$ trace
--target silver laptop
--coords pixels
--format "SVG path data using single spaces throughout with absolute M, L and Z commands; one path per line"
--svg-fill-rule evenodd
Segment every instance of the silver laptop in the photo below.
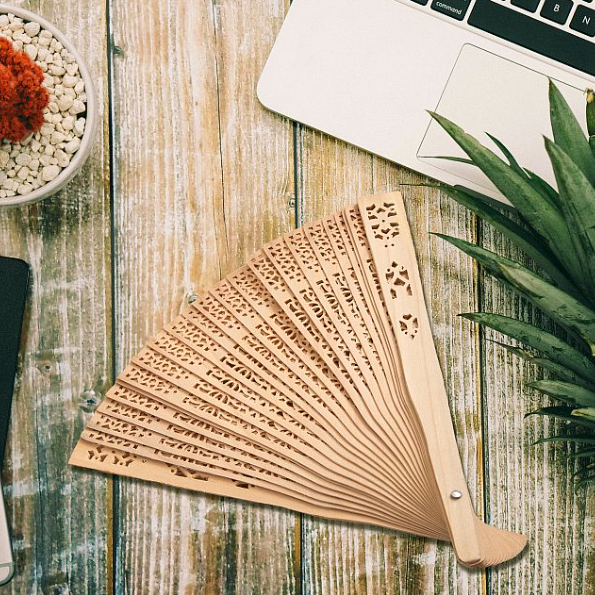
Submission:
M 584 88 L 595 86 L 595 1 L 575 0 L 294 0 L 260 79 L 257 94 L 264 105 L 274 111 L 442 181 L 463 186 L 495 198 L 502 198 L 488 180 L 473 166 L 434 158 L 443 155 L 463 155 L 456 145 L 429 116 L 425 110 L 436 110 L 488 144 L 487 131 L 504 143 L 523 164 L 554 184 L 541 136 L 549 134 L 548 77 L 554 80 L 580 119 L 584 123 Z

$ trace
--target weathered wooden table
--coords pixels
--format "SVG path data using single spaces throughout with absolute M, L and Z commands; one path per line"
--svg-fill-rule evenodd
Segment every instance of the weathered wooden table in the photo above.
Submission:
M 488 278 L 481 277 L 469 259 L 427 234 L 437 230 L 506 250 L 498 236 L 480 228 L 474 218 L 434 190 L 407 185 L 422 181 L 420 176 L 265 111 L 255 98 L 256 81 L 289 4 L 283 0 L 108 0 L 29 0 L 20 4 L 47 17 L 67 33 L 90 62 L 103 108 L 103 126 L 88 165 L 67 190 L 39 205 L 19 210 L 0 210 L 0 253 L 25 259 L 32 265 L 33 279 L 23 359 L 4 474 L 19 575 L 2 593 L 51 595 L 288 594 L 319 595 L 447 594 L 595 594 L 595 493 L 574 495 L 568 466 L 559 447 L 533 448 L 530 443 L 551 429 L 539 418 L 522 419 L 539 400 L 518 387 L 535 372 L 486 340 L 456 313 L 482 307 L 533 316 L 529 308 Z M 262 244 L 301 223 L 331 213 L 366 193 L 402 187 L 407 203 L 464 466 L 477 510 L 496 525 L 528 533 L 531 544 L 522 559 L 482 574 L 460 568 L 448 546 L 387 531 L 363 529 L 266 508 L 68 468 L 67 458 L 86 421 L 117 373 L 146 340 L 185 306 L 189 299 L 238 266 Z

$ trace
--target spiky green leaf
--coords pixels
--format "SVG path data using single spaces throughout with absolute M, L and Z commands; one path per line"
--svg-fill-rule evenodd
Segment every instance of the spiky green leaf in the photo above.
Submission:
M 545 139 L 546 148 L 554 170 L 562 201 L 562 208 L 570 229 L 571 237 L 576 249 L 576 261 L 582 262 L 584 285 L 592 296 L 595 292 L 595 189 L 567 153 L 555 144 Z
M 539 192 L 533 188 L 529 181 L 518 173 L 501 159 L 454 123 L 433 112 L 429 112 L 432 116 L 467 154 L 500 191 L 518 210 L 523 217 L 546 241 L 550 249 L 570 272 L 573 278 L 577 278 L 581 268 L 576 262 L 574 248 L 564 219 L 559 211 Z
M 481 324 L 519 341 L 545 355 L 550 359 L 571 370 L 591 383 L 595 377 L 595 363 L 588 357 L 558 337 L 554 335 L 525 322 L 509 317 L 492 313 L 465 313 L 460 316 L 477 323 Z
M 541 177 L 525 167 L 525 171 L 528 175 L 534 188 L 544 196 L 553 205 L 559 210 L 561 210 L 560 198 L 559 195 L 551 185 Z
M 595 406 L 595 392 L 589 390 L 584 387 L 564 381 L 543 379 L 528 384 L 528 386 L 553 397 L 576 406 L 588 407 Z
M 475 166 L 474 162 L 468 158 L 456 156 L 450 156 L 432 155 L 430 156 L 425 156 L 424 159 L 436 159 L 455 162 L 462 163 Z
M 564 150 L 582 171 L 591 183 L 595 183 L 595 158 L 590 149 L 588 141 L 576 117 L 560 91 L 550 79 L 549 86 L 550 112 L 551 124 L 555 142 Z
M 519 347 L 496 341 L 491 341 L 517 356 L 538 366 L 550 372 L 560 379 L 595 390 L 595 377 L 591 383 L 585 380 L 566 367 L 549 359 L 536 355 L 530 351 Z
M 595 437 L 593 437 L 589 434 L 568 434 L 562 435 L 552 436 L 540 439 L 535 442 L 535 445 L 539 444 L 552 443 L 564 443 L 591 444 L 595 444 Z
M 594 457 L 595 455 L 595 449 L 591 448 L 586 448 L 588 449 L 582 449 L 568 455 L 567 454 L 567 458 L 571 459 L 586 458 Z
M 587 132 L 590 138 L 595 135 L 595 94 L 593 90 L 588 88 L 585 92 L 586 92 L 586 111 L 585 111 L 587 127 Z
M 589 421 L 595 425 L 595 407 L 586 407 L 582 408 L 575 409 L 572 413 L 573 416 Z
M 500 231 L 529 256 L 533 259 L 538 266 L 550 277 L 555 284 L 577 298 L 581 298 L 581 293 L 569 279 L 558 263 L 556 258 L 541 238 L 512 220 L 478 198 L 460 190 L 450 187 L 437 186 L 444 192 L 456 201 L 472 211 L 478 216 Z
M 486 134 L 498 148 L 502 153 L 508 162 L 511 167 L 521 176 L 529 179 L 528 175 L 525 171 L 518 163 L 516 159 L 507 147 L 498 139 L 490 133 L 486 133 Z
M 575 418 L 572 417 L 573 407 L 551 406 L 553 407 L 545 407 L 529 412 L 524 416 L 527 417 L 535 415 L 540 416 L 556 418 L 570 423 L 591 429 L 595 429 L 595 421 L 584 420 Z
M 595 312 L 565 292 L 554 286 L 533 272 L 518 264 L 498 263 L 499 270 L 512 285 L 530 298 L 533 302 L 553 319 L 568 329 L 575 332 L 585 340 L 595 356 Z
M 584 487 L 590 484 L 595 482 L 595 474 L 591 475 L 589 475 L 585 477 L 576 483 L 574 489 L 576 493 L 581 487 Z

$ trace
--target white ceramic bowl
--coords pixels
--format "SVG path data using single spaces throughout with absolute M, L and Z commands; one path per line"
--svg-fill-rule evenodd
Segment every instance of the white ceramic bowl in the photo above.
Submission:
M 43 29 L 49 30 L 58 41 L 70 52 L 77 62 L 85 86 L 86 100 L 85 128 L 81 141 L 80 147 L 69 164 L 55 179 L 26 195 L 9 197 L 0 200 L 0 207 L 28 205 L 38 202 L 56 193 L 72 180 L 84 164 L 89 155 L 97 128 L 98 114 L 98 109 L 94 86 L 87 65 L 82 57 L 69 41 L 64 34 L 53 25 L 44 19 L 33 13 L 15 6 L 0 4 L 0 14 L 13 14 L 21 18 L 25 21 L 31 21 L 39 23 Z

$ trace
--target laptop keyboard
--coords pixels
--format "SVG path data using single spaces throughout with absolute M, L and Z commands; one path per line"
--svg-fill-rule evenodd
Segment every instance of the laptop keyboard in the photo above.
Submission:
M 468 26 L 488 33 L 586 73 L 595 76 L 595 5 L 591 4 L 592 0 L 476 0 L 431 0 L 430 9 L 460 21 L 467 19 Z M 430 0 L 411 0 L 426 7 Z

